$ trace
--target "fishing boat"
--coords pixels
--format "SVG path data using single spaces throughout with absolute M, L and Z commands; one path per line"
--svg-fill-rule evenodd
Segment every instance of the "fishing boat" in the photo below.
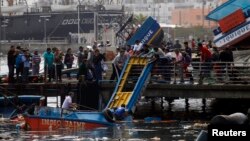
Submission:
M 220 26 L 213 30 L 214 34 L 214 42 L 217 47 L 235 46 L 237 47 L 248 46 L 248 43 L 250 35 L 250 10 L 249 5 L 250 7 L 250 1 L 246 0 L 229 0 L 216 8 L 209 13 L 206 17 L 207 20 L 210 20 L 218 23 L 219 25 Z
M 116 124 L 116 120 L 114 119 L 112 111 L 117 108 L 125 104 L 128 113 L 135 113 L 136 104 L 141 95 L 145 90 L 147 86 L 152 69 L 154 65 L 154 60 L 151 60 L 151 58 L 144 57 L 140 57 L 132 56 L 126 61 L 113 93 L 106 107 L 101 112 L 95 111 L 70 111 L 60 108 L 42 107 L 43 111 L 42 114 L 31 114 L 27 113 L 23 115 L 26 123 L 24 127 L 31 130 L 55 130 L 59 128 L 89 129 L 106 126 L 111 126 Z M 145 26 L 151 25 L 147 29 L 142 31 L 146 32 L 138 39 L 141 40 L 147 37 L 149 39 L 144 40 L 144 44 L 151 43 L 156 39 L 162 38 L 162 34 L 160 34 L 161 28 L 157 22 L 151 16 L 142 24 L 141 28 L 145 29 Z M 139 37 L 139 33 L 141 36 L 141 32 L 137 32 L 131 37 Z M 138 71 L 137 76 L 133 75 L 131 72 L 136 71 L 134 70 Z M 131 84 L 129 82 L 132 79 L 136 82 Z M 149 37 L 147 33 L 152 31 Z M 149 30 L 153 28 L 155 30 Z
M 35 103 L 39 103 L 41 96 L 35 95 L 21 95 L 16 97 L 14 96 L 6 96 L 2 94 L 0 94 L 0 114 L 1 114 L 3 118 L 5 118 L 9 119 L 14 117 L 18 114 L 22 114 L 22 111 L 25 111 L 26 108 Z

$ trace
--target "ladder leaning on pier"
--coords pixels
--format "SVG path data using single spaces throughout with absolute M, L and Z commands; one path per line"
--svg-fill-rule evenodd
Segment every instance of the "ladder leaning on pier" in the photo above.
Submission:
M 135 105 L 142 93 L 145 89 L 148 83 L 147 81 L 150 76 L 152 68 L 154 63 L 147 58 L 137 57 L 130 57 L 127 61 L 123 69 L 119 78 L 112 96 L 106 108 L 104 109 L 113 109 L 119 107 L 123 104 L 125 104 L 128 111 L 134 112 L 135 108 Z

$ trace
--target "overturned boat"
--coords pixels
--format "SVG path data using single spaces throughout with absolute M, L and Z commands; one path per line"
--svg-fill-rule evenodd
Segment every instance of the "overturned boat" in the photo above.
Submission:
M 154 65 L 154 60 L 151 60 L 151 58 L 131 56 L 126 62 L 124 66 L 115 88 L 110 100 L 104 110 L 100 111 L 72 111 L 59 108 L 45 107 L 41 108 L 42 112 L 39 114 L 32 112 L 28 112 L 24 114 L 25 124 L 25 128 L 32 130 L 55 130 L 61 128 L 65 128 L 84 129 L 86 130 L 101 127 L 107 126 L 111 126 L 116 124 L 115 117 L 114 119 L 112 111 L 117 108 L 125 104 L 128 113 L 133 113 L 135 110 L 135 105 L 143 92 L 146 88 L 152 69 Z M 143 41 L 145 43 L 152 44 L 156 43 L 155 40 L 159 41 L 164 37 L 159 37 L 159 34 L 162 30 L 158 23 L 153 19 L 150 16 L 142 25 L 140 28 L 145 30 L 138 30 L 132 37 L 130 43 L 133 43 L 132 39 L 137 39 Z M 136 76 L 131 73 L 134 71 L 138 71 Z M 138 36 L 140 34 L 145 35 L 143 36 Z M 131 84 L 130 81 L 136 82 Z M 150 32 L 150 36 L 148 36 L 148 32 Z M 148 40 L 142 40 L 147 39 Z
M 246 0 L 229 0 L 215 9 L 210 12 L 206 17 L 207 20 L 211 20 L 217 22 L 220 26 L 213 30 L 214 34 L 214 42 L 217 47 L 236 46 L 247 46 L 250 35 L 250 10 L 249 5 L 250 7 L 250 1 Z

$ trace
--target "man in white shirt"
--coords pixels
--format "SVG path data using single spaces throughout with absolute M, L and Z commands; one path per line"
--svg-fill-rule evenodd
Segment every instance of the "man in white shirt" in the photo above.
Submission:
M 72 103 L 72 99 L 74 95 L 74 93 L 73 92 L 69 92 L 68 96 L 66 96 L 62 106 L 63 109 L 68 109 L 73 108 L 77 105 L 74 103 Z
M 142 44 L 138 39 L 137 41 L 136 39 L 135 44 L 133 48 L 134 53 L 135 55 L 139 55 L 140 53 L 141 48 L 142 50 Z
M 175 49 L 175 53 L 176 57 L 175 58 L 175 62 L 174 63 L 176 68 L 175 68 L 179 77 L 180 77 L 180 83 L 184 83 L 183 70 L 183 58 L 182 54 L 179 49 Z M 176 83 L 175 81 L 174 83 Z

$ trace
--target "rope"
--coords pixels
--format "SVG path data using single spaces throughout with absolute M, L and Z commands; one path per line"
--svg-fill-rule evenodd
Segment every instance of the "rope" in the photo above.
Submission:
M 0 89 L 4 90 L 13 96 L 17 96 L 18 95 L 14 93 L 4 88 L 5 87 L 0 86 Z
M 9 101 L 16 109 L 19 109 L 19 107 L 14 103 L 5 95 L 2 93 L 0 93 L 3 97 Z
M 9 101 L 15 108 L 16 109 L 20 110 L 20 107 L 19 107 L 12 101 L 7 97 L 8 96 L 2 93 L 0 93 L 3 97 Z M 17 97 L 17 94 L 14 93 L 9 91 L 3 87 L 1 86 L 0 85 L 0 89 L 4 90 L 8 93 L 15 97 Z M 22 103 L 20 104 L 24 105 L 24 103 Z
M 76 104 L 77 106 L 85 108 L 92 110 L 96 110 L 96 111 L 98 110 L 87 106 L 86 106 L 78 104 Z

